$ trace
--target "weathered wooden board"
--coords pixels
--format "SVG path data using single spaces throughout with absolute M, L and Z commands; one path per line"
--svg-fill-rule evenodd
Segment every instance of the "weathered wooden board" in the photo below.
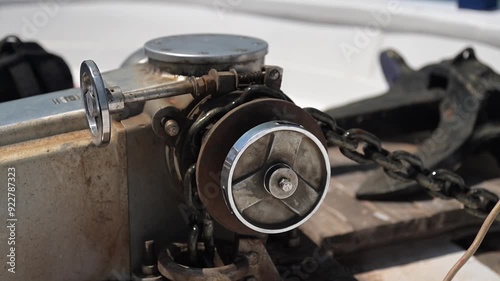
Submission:
M 454 235 L 472 234 L 483 221 L 470 215 L 463 210 L 461 204 L 453 200 L 431 199 L 419 199 L 412 201 L 398 202 L 360 201 L 355 198 L 356 191 L 369 173 L 365 170 L 336 175 L 332 178 L 330 190 L 323 205 L 313 217 L 300 228 L 316 244 L 333 250 L 335 255 L 341 255 L 364 249 L 381 246 L 400 241 L 430 237 L 443 234 Z M 330 154 L 333 168 L 339 167 L 348 168 L 357 164 L 342 156 L 337 149 L 331 149 Z M 492 180 L 479 184 L 500 195 L 500 180 Z M 389 145 L 390 149 L 400 149 L 402 145 Z M 404 149 L 411 150 L 413 148 L 405 144 Z M 496 165 L 494 161 L 488 164 L 482 163 L 482 165 Z
M 464 253 L 463 249 L 445 239 L 439 238 L 428 239 L 394 245 L 367 251 L 352 256 L 341 262 L 351 268 L 356 269 L 355 277 L 359 281 L 409 281 L 442 280 L 452 266 Z M 482 263 L 477 258 L 473 257 L 468 262 L 458 273 L 453 281 L 500 281 L 500 276 L 487 266 Z

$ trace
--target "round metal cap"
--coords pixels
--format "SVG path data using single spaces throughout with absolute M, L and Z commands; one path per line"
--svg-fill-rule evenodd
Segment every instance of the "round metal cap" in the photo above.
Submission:
M 246 226 L 255 231 L 269 234 L 286 232 L 297 227 L 309 219 L 320 206 L 327 193 L 330 179 L 330 166 L 327 151 L 319 139 L 299 125 L 287 122 L 271 121 L 254 127 L 238 139 L 229 152 L 225 160 L 221 175 L 221 181 L 228 206 L 236 217 Z
M 144 49 L 146 56 L 151 59 L 168 63 L 199 64 L 219 64 L 245 62 L 261 59 L 268 53 L 268 44 L 263 40 L 251 37 L 225 34 L 188 34 L 186 35 L 179 35 L 163 37 L 151 40 L 145 44 Z

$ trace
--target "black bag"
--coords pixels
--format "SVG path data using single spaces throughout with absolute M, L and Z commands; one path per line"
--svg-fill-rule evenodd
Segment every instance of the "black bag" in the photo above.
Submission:
M 48 53 L 38 44 L 34 42 L 22 42 L 17 36 L 8 36 L 0 41 L 0 102 L 12 100 L 41 94 L 65 89 L 74 87 L 71 73 L 69 68 L 62 58 L 53 54 Z

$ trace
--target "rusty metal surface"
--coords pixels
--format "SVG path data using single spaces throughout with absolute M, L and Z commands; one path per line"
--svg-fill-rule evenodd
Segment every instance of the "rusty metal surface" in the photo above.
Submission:
M 187 224 L 183 219 L 185 206 L 182 196 L 169 171 L 165 159 L 165 141 L 155 135 L 151 127 L 151 118 L 148 114 L 144 113 L 121 121 L 126 131 L 127 149 L 127 169 L 129 198 L 130 234 L 130 248 L 131 268 L 133 272 L 139 272 L 144 244 L 144 240 L 155 240 L 158 249 L 164 248 L 170 243 L 186 237 L 187 233 Z
M 12 165 L 18 170 L 20 189 L 18 203 L 26 206 L 19 209 L 19 217 L 24 219 L 18 231 L 19 243 L 23 246 L 18 253 L 18 263 L 23 266 L 12 280 L 103 280 L 108 278 L 116 280 L 129 278 L 132 271 L 137 272 L 140 268 L 143 240 L 156 239 L 160 248 L 185 235 L 181 197 L 173 186 L 165 161 L 165 143 L 151 131 L 151 117 L 146 113 L 113 124 L 116 130 L 109 146 L 98 150 L 91 143 L 87 130 L 68 133 L 8 146 L 0 147 L 0 168 L 5 171 Z M 192 100 L 189 96 L 153 101 L 182 108 Z M 75 122 L 55 115 L 52 123 L 44 123 L 44 126 L 61 124 L 61 121 Z M 0 238 L 4 239 L 7 234 L 2 229 Z M 0 248 L 6 253 L 7 245 L 2 244 Z M 4 201 L 0 205 L 2 210 L 7 208 Z M 176 231 L 172 231 L 170 225 L 177 225 Z M 78 118 L 84 122 L 83 111 Z M 6 182 L 3 172 L 0 178 Z M 164 222 L 158 226 L 155 221 Z
M 218 255 L 215 262 L 216 266 L 211 268 L 201 268 L 193 267 L 182 264 L 182 261 L 187 261 L 188 249 L 188 245 L 184 243 L 173 243 L 165 250 L 160 255 L 158 261 L 158 268 L 161 273 L 170 280 L 175 281 L 203 281 L 207 280 L 214 281 L 223 281 L 256 280 L 277 281 L 282 280 L 272 260 L 267 251 L 263 241 L 258 239 L 244 239 L 238 240 L 237 253 L 236 257 L 232 263 L 226 265 L 222 264 Z M 198 251 L 203 252 L 205 249 L 203 243 L 198 243 Z
M 306 281 L 356 281 L 350 269 L 343 264 L 341 264 L 334 258 L 330 249 L 322 247 L 322 245 L 316 244 L 298 230 L 294 235 L 287 237 L 290 233 L 273 236 L 267 240 L 266 247 L 272 259 L 274 264 L 284 281 L 295 281 L 299 280 Z M 296 242 L 292 244 L 283 242 L 291 238 Z
M 184 265 L 177 262 L 183 256 L 187 256 L 188 248 L 187 244 L 179 243 L 173 243 L 165 250 L 160 255 L 158 261 L 158 267 L 161 274 L 173 281 L 203 281 L 207 280 L 214 281 L 230 281 L 242 280 L 249 272 L 250 265 L 247 257 L 243 256 L 238 256 L 233 263 L 226 265 L 221 265 L 217 267 L 209 268 L 197 268 Z M 198 250 L 203 251 L 204 249 L 203 245 L 201 242 L 198 246 Z
M 16 217 L 18 218 L 16 230 L 16 274 L 7 273 L 6 254 L 1 254 L 2 270 L 0 279 L 12 281 L 39 280 L 63 281 L 98 280 L 113 278 L 114 271 L 129 270 L 129 233 L 127 171 L 125 144 L 125 133 L 122 126 L 117 122 L 114 137 L 108 147 L 98 150 L 90 144 L 90 136 L 87 131 L 78 131 L 13 145 L 0 147 L 0 180 L 7 183 L 6 176 L 7 167 L 16 167 Z M 7 200 L 0 200 L 0 219 L 6 221 Z M 7 241 L 7 232 L 5 227 L 0 232 L 0 240 Z M 5 243 L 0 243 L 0 252 L 6 253 L 9 246 Z M 7 185 L 0 185 L 0 192 L 7 195 Z
M 238 233 L 247 234 L 256 234 L 245 226 L 231 213 L 226 205 L 220 183 L 220 174 L 224 160 L 231 147 L 241 135 L 255 126 L 271 120 L 284 120 L 300 124 L 307 130 L 314 134 L 316 137 L 324 142 L 324 137 L 319 127 L 314 119 L 300 108 L 293 104 L 288 102 L 272 99 L 262 99 L 247 103 L 235 109 L 227 114 L 213 126 L 206 136 L 200 152 L 197 164 L 197 181 L 198 193 L 203 204 L 213 218 L 225 227 Z
M 246 256 L 249 262 L 249 279 L 254 278 L 253 280 L 278 281 L 282 280 L 279 273 L 274 264 L 269 254 L 266 249 L 265 245 L 263 241 L 258 239 L 240 239 L 238 247 L 238 253 L 243 254 Z

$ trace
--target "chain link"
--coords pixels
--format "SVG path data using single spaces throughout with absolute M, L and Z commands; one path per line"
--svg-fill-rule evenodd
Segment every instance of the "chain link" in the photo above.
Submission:
M 333 145 L 338 146 L 341 153 L 345 156 L 360 164 L 376 163 L 382 167 L 388 176 L 397 180 L 407 182 L 415 182 L 425 188 L 430 195 L 444 199 L 455 199 L 461 202 L 469 213 L 484 218 L 489 214 L 499 199 L 497 195 L 485 189 L 479 188 L 475 188 L 471 189 L 465 185 L 464 180 L 457 174 L 447 170 L 439 169 L 432 172 L 424 167 L 423 162 L 418 156 L 405 151 L 397 151 L 391 152 L 383 148 L 380 140 L 372 134 L 361 129 L 353 129 L 345 130 L 337 126 L 336 122 L 331 116 L 318 110 L 310 108 L 303 109 L 311 114 L 318 122 L 321 126 L 324 132 L 328 145 Z M 500 217 L 496 219 L 500 222 Z

